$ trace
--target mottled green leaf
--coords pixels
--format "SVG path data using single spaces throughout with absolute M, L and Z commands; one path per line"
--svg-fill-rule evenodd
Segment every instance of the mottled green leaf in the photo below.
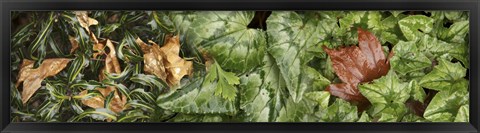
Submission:
M 458 81 L 462 79 L 466 76 L 466 69 L 459 63 L 453 63 L 449 61 L 444 59 L 440 59 L 438 65 L 433 68 L 433 70 L 422 78 L 419 83 L 421 86 L 426 88 L 440 91 L 454 89 L 454 84 L 458 84 L 459 82 Z
M 400 74 L 405 74 L 410 72 L 422 70 L 425 68 L 430 67 L 432 62 L 430 61 L 428 57 L 418 50 L 417 47 L 416 43 L 412 42 L 406 42 L 400 41 L 399 43 L 394 46 L 393 51 L 395 53 L 393 57 L 390 58 L 391 68 Z
M 460 113 L 465 113 L 463 112 L 462 111 L 461 106 L 468 104 L 468 100 L 469 98 L 467 89 L 468 87 L 468 81 L 464 80 L 460 80 L 457 84 L 453 85 L 456 89 L 453 89 L 441 91 L 435 95 L 432 100 L 427 107 L 423 116 L 428 120 L 435 122 L 452 122 L 456 119 L 455 116 L 460 115 L 459 117 L 462 117 L 463 114 L 459 114 L 459 110 L 460 108 Z M 460 121 L 462 118 L 459 118 Z
M 229 70 L 233 70 L 237 72 L 244 72 L 252 69 L 260 65 L 265 52 L 266 41 L 264 32 L 258 29 L 252 29 L 247 27 L 254 16 L 254 11 L 206 11 L 204 12 L 197 12 L 197 17 L 193 23 L 192 23 L 186 38 L 189 44 L 197 46 L 201 49 L 207 50 L 208 54 L 212 55 L 222 68 Z
M 419 39 L 419 37 L 417 37 L 423 34 L 420 32 L 427 33 L 428 33 L 433 29 L 433 25 L 434 19 L 428 17 L 423 15 L 414 15 L 403 18 L 398 23 L 402 32 L 407 40 L 412 41 L 412 40 L 415 41 Z M 420 31 L 418 30 L 421 30 L 421 32 Z

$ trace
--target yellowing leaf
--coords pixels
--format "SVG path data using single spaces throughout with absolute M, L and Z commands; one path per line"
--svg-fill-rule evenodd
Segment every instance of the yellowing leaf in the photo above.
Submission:
M 115 87 L 109 86 L 110 87 L 102 88 L 96 88 L 103 96 L 98 96 L 85 99 L 81 99 L 83 104 L 93 108 L 104 108 L 105 100 L 105 98 L 104 97 L 108 96 L 110 93 L 114 91 L 114 96 L 112 100 L 109 105 L 109 109 L 113 111 L 114 112 L 118 113 L 124 110 L 127 99 L 125 95 L 121 95 L 121 98 L 119 94 Z M 87 94 L 87 90 L 81 91 L 79 95 L 82 96 Z
M 87 32 L 90 33 L 89 26 L 93 25 L 97 25 L 98 23 L 98 21 L 92 18 L 88 17 L 88 15 L 87 11 L 77 11 L 73 12 L 75 13 L 78 20 L 81 26 L 86 29 Z
M 69 36 L 69 40 L 72 46 L 70 50 L 70 53 L 73 53 L 77 48 L 78 50 L 79 45 L 77 39 L 76 41 L 75 37 L 71 36 Z
M 23 104 L 25 104 L 34 93 L 41 87 L 41 83 L 45 78 L 56 75 L 58 73 L 64 69 L 70 61 L 72 59 L 64 58 L 54 58 L 50 59 L 45 59 L 42 63 L 38 68 L 33 68 L 35 62 L 27 59 L 24 59 L 20 67 L 21 68 L 19 72 L 19 78 L 16 84 L 17 89 L 19 85 L 19 84 L 23 82 L 23 90 L 21 95 Z
M 111 86 L 107 86 L 106 88 L 96 88 L 96 90 L 98 90 L 102 93 L 103 97 L 102 96 L 98 96 L 86 99 L 82 99 L 83 104 L 93 108 L 104 108 L 105 100 L 104 96 L 105 97 L 109 95 L 112 91 L 114 94 L 114 96 L 112 100 L 109 104 L 109 109 L 116 113 L 118 113 L 124 110 L 127 99 L 125 95 L 120 95 L 115 87 Z M 106 76 L 102 71 L 106 71 L 106 73 L 114 73 L 118 74 L 122 72 L 120 66 L 113 43 L 109 40 L 107 40 L 105 45 L 110 49 L 110 51 L 105 60 L 105 66 L 102 70 L 99 76 L 100 81 L 104 80 Z M 87 90 L 83 90 L 79 95 L 85 95 L 87 94 Z
M 191 61 L 187 61 L 179 56 L 180 48 L 180 42 L 178 36 L 168 37 L 167 39 L 162 47 L 159 47 L 159 45 L 152 41 L 148 41 L 153 45 L 150 46 L 143 42 L 141 39 L 137 38 L 136 42 L 141 48 L 144 53 L 144 62 L 145 64 L 144 69 L 146 73 L 153 74 L 165 81 L 171 86 L 178 84 L 181 79 L 186 75 L 190 75 L 193 70 L 193 64 Z

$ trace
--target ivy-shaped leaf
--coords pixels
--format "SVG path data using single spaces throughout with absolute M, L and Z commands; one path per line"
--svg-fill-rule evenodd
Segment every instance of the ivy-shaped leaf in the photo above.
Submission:
M 433 70 L 422 78 L 419 83 L 423 87 L 430 89 L 441 91 L 447 90 L 454 89 L 454 84 L 459 84 L 457 83 L 461 80 L 465 80 L 466 79 L 462 79 L 466 76 L 466 68 L 465 68 L 459 63 L 453 63 L 449 61 L 444 59 L 440 59 L 438 65 L 433 68 Z
M 246 113 L 243 117 L 243 121 L 254 122 L 268 122 L 269 120 L 270 109 L 269 102 L 271 98 L 270 97 L 270 93 L 265 87 L 261 86 L 263 81 L 260 76 L 259 74 L 253 73 L 254 74 L 250 74 L 247 76 L 242 76 L 241 79 L 241 83 L 239 87 L 243 89 L 240 90 L 240 109 L 244 111 Z
M 318 22 L 309 18 L 293 12 L 273 12 L 267 21 L 267 25 L 268 41 L 268 51 L 273 57 L 277 63 L 278 67 L 287 87 L 288 91 L 294 102 L 297 102 L 301 100 L 303 96 L 303 92 L 307 89 L 307 86 L 303 86 L 300 84 L 302 81 L 302 66 L 306 64 L 314 56 L 306 51 L 320 42 L 319 27 Z
M 460 108 L 464 105 L 468 104 L 468 100 L 469 98 L 467 88 L 468 90 L 468 81 L 464 80 L 459 80 L 456 84 L 452 85 L 452 88 L 456 88 L 454 89 L 444 90 L 437 93 L 427 107 L 423 116 L 428 120 L 435 122 L 453 122 L 456 118 L 454 117 L 459 116 L 459 121 L 462 120 L 465 115 L 463 114 L 458 114 L 461 113 L 465 113 Z
M 413 15 L 404 18 L 399 21 L 398 23 L 402 32 L 407 40 L 412 41 L 412 40 L 415 41 L 419 39 L 418 35 L 419 36 L 423 34 L 418 30 L 420 30 L 425 33 L 429 33 L 433 28 L 433 25 L 434 19 L 428 17 L 423 15 Z
M 258 29 L 252 29 L 247 27 L 254 16 L 254 12 L 250 11 L 229 11 L 231 12 L 223 11 L 205 11 L 203 12 L 197 12 L 195 21 L 192 23 L 186 38 L 189 44 L 197 46 L 201 49 L 206 50 L 209 54 L 213 56 L 215 60 L 219 62 L 220 66 L 228 70 L 232 70 L 236 72 L 244 72 L 252 69 L 262 64 L 262 60 L 265 52 L 266 41 L 264 32 Z
M 357 107 L 352 105 L 348 102 L 344 100 L 340 99 L 336 99 L 336 101 L 326 109 L 325 110 L 321 110 L 315 113 L 315 115 L 319 117 L 322 120 L 320 121 L 329 122 L 354 122 L 358 120 Z
M 178 90 L 164 96 L 160 96 L 157 100 L 157 105 L 163 109 L 170 110 L 174 112 L 190 114 L 217 114 L 222 113 L 233 114 L 237 111 L 235 106 L 234 101 L 226 100 L 220 96 L 214 94 L 216 90 L 217 85 L 213 84 L 203 85 L 202 86 L 203 78 L 199 78 L 192 81 L 187 85 Z
M 393 51 L 395 54 L 390 60 L 391 65 L 392 69 L 399 73 L 400 74 L 405 74 L 410 72 L 422 70 L 425 68 L 430 67 L 432 62 L 430 61 L 428 57 L 418 50 L 416 43 L 412 42 L 406 42 L 400 41 L 399 43 L 394 46 Z
M 384 113 L 390 114 L 395 111 L 398 111 L 398 108 L 405 108 L 404 104 L 410 96 L 410 89 L 407 83 L 400 82 L 394 71 L 390 71 L 387 75 L 379 79 L 374 80 L 372 84 L 365 84 L 359 85 L 359 89 L 362 94 L 371 102 L 373 106 L 372 115 L 376 116 L 380 114 L 383 118 Z M 395 118 L 400 117 L 399 115 L 404 115 L 402 114 L 395 114 Z

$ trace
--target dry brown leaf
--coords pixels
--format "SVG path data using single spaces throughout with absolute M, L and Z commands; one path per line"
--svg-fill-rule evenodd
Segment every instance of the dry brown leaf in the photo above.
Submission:
M 93 25 L 97 25 L 98 23 L 98 21 L 92 18 L 88 17 L 88 12 L 86 11 L 75 11 L 74 13 L 76 14 L 76 18 L 77 18 L 81 26 L 86 29 L 87 33 L 90 33 L 89 26 Z
M 70 53 L 73 53 L 77 48 L 78 50 L 79 45 L 78 42 L 75 37 L 71 36 L 69 36 L 69 40 L 72 46 L 70 50 Z
M 119 93 L 117 89 L 115 87 L 111 86 L 107 86 L 106 88 L 97 88 L 95 89 L 100 91 L 104 97 L 98 96 L 82 100 L 83 104 L 93 108 L 103 108 L 104 106 L 105 97 L 109 95 L 113 90 L 114 92 L 114 96 L 112 100 L 109 105 L 109 109 L 116 113 L 118 113 L 124 110 L 126 102 L 127 99 L 126 99 L 125 95 Z M 109 48 L 110 51 L 105 60 L 105 66 L 101 71 L 99 78 L 100 81 L 104 80 L 106 76 L 103 72 L 119 74 L 122 72 L 120 66 L 118 59 L 116 56 L 115 48 L 113 44 L 108 38 L 105 45 Z M 79 95 L 85 95 L 87 92 L 87 90 L 83 90 Z
M 150 46 L 145 43 L 139 38 L 137 38 L 136 42 L 141 48 L 144 54 L 144 71 L 149 74 L 152 74 L 165 81 L 166 81 L 167 77 L 167 75 L 163 61 L 163 53 L 158 45 L 154 44 L 151 46 Z
M 30 60 L 26 59 L 25 58 L 20 66 L 19 76 L 18 80 L 16 84 L 17 89 L 21 82 L 23 82 L 22 100 L 23 104 L 25 104 L 41 86 L 41 82 L 46 78 L 55 75 L 64 69 L 71 60 L 72 59 L 64 58 L 54 58 L 50 59 L 45 59 L 39 67 L 34 69 L 33 67 L 34 63 L 35 62 Z
M 82 103 L 92 108 L 104 108 L 105 100 L 104 96 L 105 97 L 108 96 L 113 90 L 114 92 L 114 96 L 112 100 L 109 105 L 109 109 L 116 113 L 118 113 L 124 110 L 125 105 L 127 101 L 127 99 L 125 95 L 121 95 L 121 98 L 119 92 L 117 91 L 115 87 L 109 86 L 105 88 L 96 88 L 103 96 L 104 97 L 100 96 L 93 97 L 86 99 L 82 99 Z M 79 93 L 80 96 L 85 95 L 87 94 L 87 90 L 85 90 Z
M 371 81 L 380 77 L 386 75 L 390 67 L 389 62 L 383 51 L 383 49 L 379 41 L 375 36 L 375 35 L 365 30 L 358 28 L 358 46 L 353 46 L 345 47 L 337 49 L 330 49 L 324 46 L 323 48 L 326 53 L 330 56 L 334 70 L 337 75 L 343 82 L 338 84 L 332 84 L 325 89 L 333 95 L 337 96 L 345 100 L 355 103 L 359 106 L 359 110 L 363 110 L 369 103 L 367 99 L 360 93 L 357 87 L 358 83 L 367 82 Z M 389 56 L 393 55 L 391 52 Z
M 147 73 L 153 74 L 163 80 L 167 82 L 170 86 L 177 85 L 182 78 L 186 75 L 190 75 L 193 71 L 193 64 L 191 61 L 187 61 L 179 56 L 180 50 L 180 42 L 178 36 L 167 37 L 165 44 L 161 47 L 153 41 L 148 41 L 153 45 L 151 46 L 147 45 L 141 40 L 138 37 L 136 41 L 140 46 L 144 53 L 145 71 Z

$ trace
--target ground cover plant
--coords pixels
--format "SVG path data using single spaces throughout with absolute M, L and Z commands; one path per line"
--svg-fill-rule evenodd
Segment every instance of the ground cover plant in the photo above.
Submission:
M 468 122 L 469 114 L 469 33 L 469 13 L 461 11 L 169 11 L 45 11 L 26 12 L 14 11 L 12 15 L 10 101 L 11 107 L 11 118 L 13 122 Z

